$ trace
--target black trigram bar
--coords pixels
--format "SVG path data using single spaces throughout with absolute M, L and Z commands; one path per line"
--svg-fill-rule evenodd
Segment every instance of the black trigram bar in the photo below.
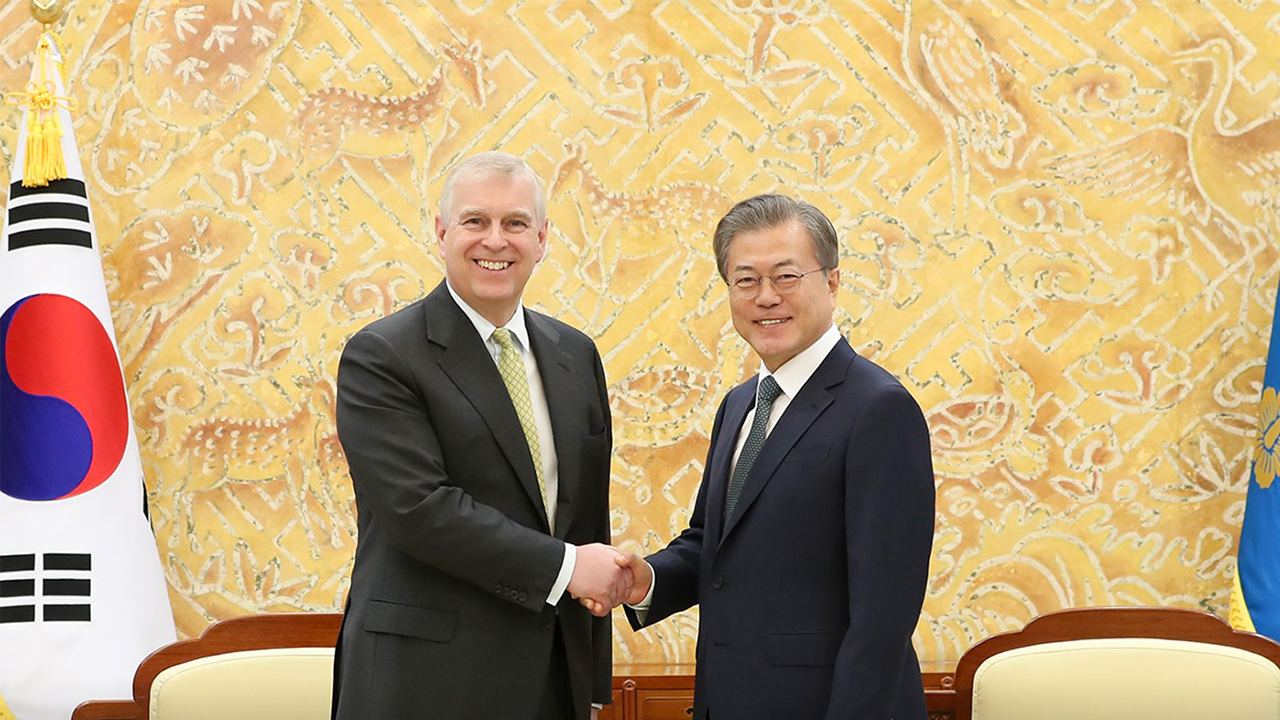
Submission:
M 90 606 L 86 604 L 68 605 L 56 605 L 46 604 L 43 608 L 43 619 L 47 622 L 91 622 Z
M 0 580 L 0 598 L 23 597 L 34 597 L 35 593 L 35 581 L 32 579 L 22 579 L 18 580 Z
M 43 558 L 44 570 L 72 570 L 87 571 L 91 569 L 91 558 L 90 554 L 68 553 L 44 553 Z
M 14 207 L 9 210 L 9 220 L 11 224 L 34 219 L 55 218 L 77 220 L 89 222 L 89 212 L 87 207 L 77 204 L 58 202 L 47 202 Z
M 92 235 L 76 221 L 89 222 L 87 205 L 63 202 L 51 197 L 46 203 L 36 200 L 9 208 L 9 250 L 41 245 L 70 245 L 92 248 Z M 19 181 L 11 184 L 10 195 L 11 201 L 18 198 L 51 194 L 73 195 L 88 200 L 84 182 L 73 179 L 54 180 L 44 187 L 24 188 Z M 37 219 L 67 222 L 63 223 L 55 222 L 53 227 L 27 230 L 11 231 L 16 223 Z
M 35 554 L 22 554 L 20 555 L 0 555 L 0 573 L 15 572 L 34 571 L 35 567 Z
M 0 606 L 0 624 L 26 622 L 34 622 L 35 618 L 35 609 L 34 605 L 21 605 L 17 606 Z
M 86 579 L 45 579 L 42 584 L 44 596 L 90 596 L 90 581 Z
M 71 195 L 87 198 L 86 186 L 83 181 L 76 179 L 60 179 L 49 182 L 47 186 L 39 187 L 24 187 L 21 182 L 11 182 L 10 198 L 14 199 L 34 195 L 52 193 Z
M 10 234 L 9 245 L 9 250 L 16 250 L 28 247 L 44 245 L 68 245 L 88 248 L 92 248 L 92 236 L 86 231 L 67 228 L 46 228 L 44 229 L 15 232 Z

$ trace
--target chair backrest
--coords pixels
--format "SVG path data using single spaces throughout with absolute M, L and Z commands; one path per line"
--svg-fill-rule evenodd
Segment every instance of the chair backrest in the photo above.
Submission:
M 1280 644 L 1255 634 L 1235 632 L 1217 616 L 1197 611 L 1168 608 L 1087 608 L 1051 613 L 1032 620 L 1022 631 L 996 636 L 978 643 L 963 655 L 956 668 L 957 720 L 1078 720 L 1132 720 L 1142 718 L 1173 720 L 1280 720 Z
M 326 720 L 330 715 L 333 651 L 342 617 L 339 613 L 282 613 L 238 617 L 213 623 L 197 638 L 176 642 L 155 651 L 140 664 L 133 677 L 133 702 L 98 701 L 81 704 L 72 716 L 74 720 L 204 720 L 235 718 L 239 720 Z
M 326 720 L 330 718 L 334 649 L 318 648 L 281 648 L 225 653 L 191 660 L 168 668 L 159 673 L 151 685 L 148 720 L 306 720 Z

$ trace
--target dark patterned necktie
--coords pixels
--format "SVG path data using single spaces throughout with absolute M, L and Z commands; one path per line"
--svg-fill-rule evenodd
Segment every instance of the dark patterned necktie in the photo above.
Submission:
M 766 438 L 766 430 L 773 402 L 781 392 L 780 387 L 771 375 L 763 378 L 760 383 L 756 407 L 752 425 L 733 472 L 727 492 L 724 517 L 726 527 L 731 517 L 746 480 Z

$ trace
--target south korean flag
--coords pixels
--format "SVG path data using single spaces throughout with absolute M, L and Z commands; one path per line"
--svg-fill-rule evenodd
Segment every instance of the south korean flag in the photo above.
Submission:
M 12 93 L 27 105 L 16 142 L 0 254 L 0 696 L 18 720 L 65 720 L 77 704 L 88 699 L 130 698 L 133 672 L 146 654 L 175 639 L 174 624 L 156 542 L 148 519 L 139 451 L 133 430 L 82 166 L 72 133 L 70 103 L 59 72 L 56 39 L 44 35 L 26 92 Z M 39 124 L 44 151 L 60 146 L 67 176 L 37 187 L 23 186 L 33 108 L 57 120 Z

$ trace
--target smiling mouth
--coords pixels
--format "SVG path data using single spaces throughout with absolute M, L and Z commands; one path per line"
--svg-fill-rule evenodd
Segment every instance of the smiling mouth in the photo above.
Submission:
M 766 327 L 776 326 L 785 322 L 789 319 L 787 318 L 774 318 L 770 319 L 764 319 L 756 321 L 757 324 Z
M 476 259 L 475 263 L 484 269 L 494 271 L 501 271 L 512 265 L 513 263 L 509 261 L 500 261 L 482 260 Z

